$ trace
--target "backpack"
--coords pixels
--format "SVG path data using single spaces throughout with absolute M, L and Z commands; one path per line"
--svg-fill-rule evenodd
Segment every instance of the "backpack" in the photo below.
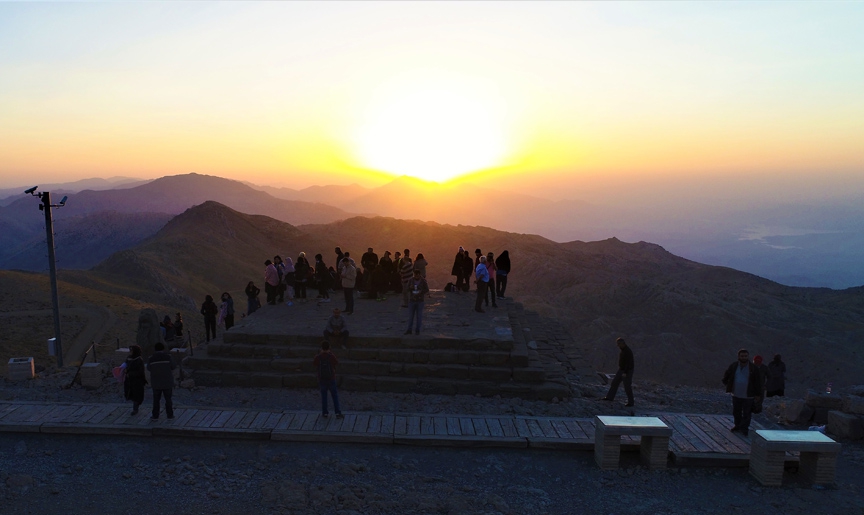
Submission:
M 325 353 L 320 356 L 319 361 L 319 381 L 323 382 L 326 381 L 330 381 L 334 378 L 333 369 L 329 356 Z
M 445 287 L 444 290 L 446 292 L 453 292 L 455 289 L 454 285 L 452 282 L 448 282 Z

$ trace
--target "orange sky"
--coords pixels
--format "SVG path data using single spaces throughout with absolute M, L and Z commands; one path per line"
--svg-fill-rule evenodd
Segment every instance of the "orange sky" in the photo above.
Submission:
M 656 176 L 697 180 L 730 173 L 782 179 L 784 174 L 846 177 L 862 171 L 864 152 L 864 4 L 858 3 L 501 3 L 245 3 L 0 4 L 0 187 L 117 175 L 147 178 L 195 171 L 279 186 L 350 183 L 376 185 L 403 173 L 437 181 L 490 169 L 474 178 L 555 197 L 580 195 L 588 181 L 637 181 Z

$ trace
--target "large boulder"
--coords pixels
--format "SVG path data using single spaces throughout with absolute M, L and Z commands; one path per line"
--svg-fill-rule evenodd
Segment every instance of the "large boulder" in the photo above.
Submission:
M 154 309 L 146 308 L 141 310 L 139 317 L 136 342 L 141 348 L 144 356 L 148 356 L 153 353 L 155 344 L 160 341 L 161 335 L 158 317 Z
M 860 415 L 864 414 L 864 397 L 851 395 L 843 398 L 842 411 L 846 413 L 856 414 Z
M 806 405 L 815 408 L 824 408 L 837 410 L 841 409 L 843 400 L 840 395 L 831 393 L 818 393 L 812 390 L 807 392 L 805 399 Z
M 862 421 L 858 416 L 837 411 L 829 411 L 827 419 L 827 431 L 838 438 L 848 440 L 857 440 L 864 437 L 864 425 L 862 425 Z
M 791 399 L 786 401 L 785 405 L 785 418 L 788 423 L 803 423 L 810 420 L 814 413 L 814 409 L 806 405 L 805 401 L 802 399 Z
M 856 385 L 848 388 L 847 390 L 849 394 L 864 397 L 864 385 Z

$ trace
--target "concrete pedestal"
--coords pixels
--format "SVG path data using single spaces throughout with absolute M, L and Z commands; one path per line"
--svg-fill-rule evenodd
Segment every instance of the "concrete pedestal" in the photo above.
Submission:
M 35 377 L 35 367 L 33 357 L 23 357 L 21 358 L 11 358 L 8 363 L 8 372 L 7 376 L 9 380 L 15 381 L 19 381 L 27 379 L 31 379 Z
M 81 366 L 80 375 L 81 384 L 84 388 L 91 389 L 96 389 L 101 387 L 103 378 L 103 371 L 101 363 L 86 363 Z

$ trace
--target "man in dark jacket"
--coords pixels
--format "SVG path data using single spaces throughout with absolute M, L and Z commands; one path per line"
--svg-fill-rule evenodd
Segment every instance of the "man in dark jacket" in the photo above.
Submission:
M 625 392 L 628 398 L 628 402 L 625 406 L 630 407 L 634 406 L 634 399 L 632 391 L 632 378 L 634 367 L 634 357 L 632 351 L 626 344 L 624 338 L 617 338 L 616 343 L 619 348 L 619 365 L 618 370 L 610 386 L 609 392 L 602 400 L 613 401 L 618 388 L 623 379 Z
M 172 393 L 174 382 L 173 372 L 175 366 L 171 357 L 165 350 L 164 346 L 161 342 L 155 344 L 154 349 L 155 351 L 148 361 L 147 368 L 150 373 L 150 380 L 153 391 L 153 409 L 151 418 L 156 421 L 159 417 L 161 396 L 165 396 L 165 409 L 168 419 L 173 419 L 174 417 L 172 398 Z
M 740 432 L 746 437 L 749 433 L 749 428 L 754 400 L 761 400 L 763 384 L 762 375 L 758 367 L 749 361 L 749 351 L 741 348 L 738 352 L 738 359 L 729 366 L 724 374 L 722 382 L 726 387 L 726 392 L 732 394 L 734 427 L 730 428 L 732 432 Z

